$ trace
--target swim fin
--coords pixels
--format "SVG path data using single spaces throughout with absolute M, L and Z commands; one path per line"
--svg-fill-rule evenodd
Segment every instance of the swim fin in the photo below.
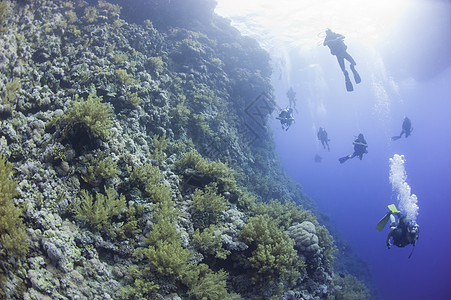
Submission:
M 390 204 L 392 205 L 388 205 L 389 210 L 390 208 L 391 213 L 396 214 L 401 212 L 396 208 L 395 204 Z
M 353 65 L 351 65 L 351 69 L 353 73 L 354 79 L 357 85 L 358 84 L 361 82 L 361 78 L 359 74 L 355 69 Z
M 343 157 L 339 158 L 339 162 L 342 164 L 347 161 L 350 157 L 348 156 Z
M 388 212 L 378 223 L 376 226 L 376 228 L 377 230 L 382 231 L 385 226 L 390 218 L 391 212 Z
M 354 90 L 353 87 L 352 82 L 351 82 L 347 71 L 344 71 L 345 81 L 346 89 L 349 93 L 350 92 Z
M 391 138 L 393 142 L 394 141 L 395 141 L 401 138 L 400 136 L 394 136 Z

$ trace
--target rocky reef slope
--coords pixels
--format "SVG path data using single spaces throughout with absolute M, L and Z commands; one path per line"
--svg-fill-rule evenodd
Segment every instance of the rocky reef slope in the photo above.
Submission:
M 347 292 L 360 299 L 368 298 L 367 289 L 351 275 L 333 277 L 334 242 L 327 229 L 318 223 L 314 213 L 315 206 L 298 185 L 286 178 L 278 162 L 266 122 L 274 107 L 270 77 L 269 57 L 253 40 L 243 37 L 225 20 L 213 14 L 214 2 L 207 0 L 171 1 L 79 1 L 35 0 L 36 1 L 0 1 L 0 121 L 0 265 L 1 297 L 11 299 L 268 299 L 274 296 L 292 299 L 344 298 Z

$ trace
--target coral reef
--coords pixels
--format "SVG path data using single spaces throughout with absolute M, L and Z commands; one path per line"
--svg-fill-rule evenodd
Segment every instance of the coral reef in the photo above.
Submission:
M 288 231 L 289 236 L 295 240 L 297 249 L 303 253 L 304 253 L 308 256 L 315 256 L 319 254 L 320 248 L 318 243 L 319 241 L 314 224 L 308 221 L 305 221 L 300 224 L 295 225 L 290 227 Z
M 272 297 L 317 299 L 341 295 L 346 284 L 336 280 L 332 283 L 335 246 L 329 231 L 318 221 L 321 216 L 312 200 L 303 193 L 301 187 L 286 177 L 278 161 L 267 121 L 271 110 L 256 123 L 246 112 L 261 96 L 273 107 L 269 57 L 254 40 L 244 37 L 225 20 L 213 14 L 215 2 L 211 0 L 141 0 L 83 1 L 40 0 L 38 1 L 0 1 L 0 89 L 1 93 L 0 116 L 0 231 L 1 299 L 268 299 Z
M 333 282 L 333 289 L 334 293 L 328 298 L 339 300 L 351 300 L 366 299 L 370 299 L 371 294 L 365 284 L 353 276 L 348 274 L 341 274 L 336 276 L 335 275 Z

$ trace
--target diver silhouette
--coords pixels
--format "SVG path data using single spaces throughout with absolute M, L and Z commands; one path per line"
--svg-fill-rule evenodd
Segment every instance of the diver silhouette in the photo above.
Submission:
M 360 76 L 355 69 L 356 62 L 352 57 L 347 51 L 347 47 L 344 42 L 345 37 L 343 35 L 333 32 L 329 27 L 326 31 L 326 36 L 323 45 L 328 46 L 332 55 L 336 56 L 341 69 L 345 77 L 345 82 L 347 91 L 353 91 L 353 86 L 349 77 L 348 71 L 346 69 L 344 60 L 346 59 L 350 64 L 350 68 L 353 74 L 354 79 L 357 84 L 361 82 Z

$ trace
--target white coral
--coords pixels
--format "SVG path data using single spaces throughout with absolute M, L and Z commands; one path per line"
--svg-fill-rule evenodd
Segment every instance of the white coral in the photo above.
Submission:
M 316 234 L 316 229 L 314 224 L 308 221 L 305 221 L 299 224 L 291 226 L 288 231 L 289 236 L 294 239 L 296 243 L 295 247 L 300 251 L 300 253 L 306 256 L 317 256 L 320 252 L 320 248 L 318 242 L 318 237 Z

